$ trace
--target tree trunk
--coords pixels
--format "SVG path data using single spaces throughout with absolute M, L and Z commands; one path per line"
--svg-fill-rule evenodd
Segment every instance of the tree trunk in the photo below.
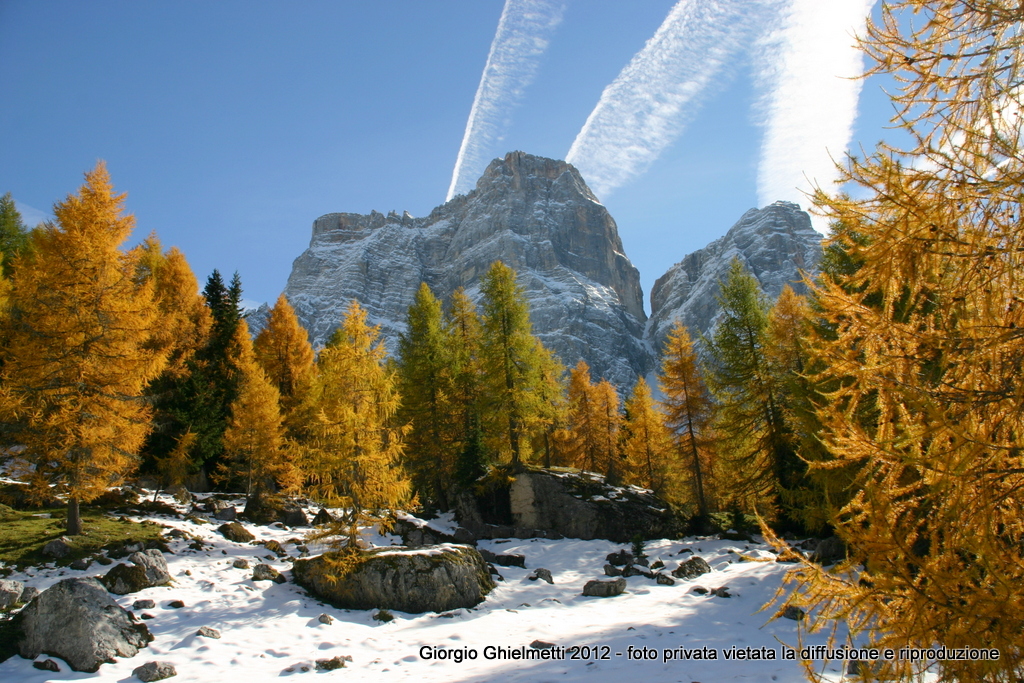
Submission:
M 76 496 L 68 499 L 68 508 L 66 524 L 66 531 L 68 535 L 81 535 L 83 531 L 79 508 L 79 500 Z

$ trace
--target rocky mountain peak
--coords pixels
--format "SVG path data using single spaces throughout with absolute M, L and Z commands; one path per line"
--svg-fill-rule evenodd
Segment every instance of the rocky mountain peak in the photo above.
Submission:
M 799 293 L 806 293 L 802 278 L 804 273 L 812 275 L 816 272 L 821 255 L 822 235 L 812 228 L 809 215 L 795 203 L 779 201 L 760 209 L 749 209 L 727 233 L 704 248 L 688 255 L 656 281 L 651 293 L 652 316 L 648 322 L 647 337 L 655 349 L 660 348 L 672 324 L 678 319 L 686 325 L 692 335 L 707 334 L 712 327 L 720 311 L 718 303 L 719 283 L 725 278 L 732 258 L 738 258 L 759 282 L 763 291 L 773 300 L 788 283 Z
M 650 367 L 651 359 L 642 339 L 645 317 L 638 272 L 625 255 L 615 222 L 570 163 L 513 151 L 491 163 L 470 194 L 457 196 L 419 219 L 406 213 L 330 213 L 315 220 L 309 248 L 295 260 L 285 292 L 316 346 L 324 344 L 338 324 L 350 300 L 358 300 L 381 331 L 392 351 L 420 282 L 426 282 L 443 301 L 460 286 L 477 299 L 480 279 L 495 260 L 502 260 L 517 271 L 530 303 L 534 332 L 570 366 L 583 358 L 595 372 L 626 388 Z

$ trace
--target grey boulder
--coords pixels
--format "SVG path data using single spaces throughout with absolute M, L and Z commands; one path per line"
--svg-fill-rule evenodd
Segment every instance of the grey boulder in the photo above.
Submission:
M 131 657 L 153 640 L 146 626 L 135 621 L 133 616 L 116 603 L 101 583 L 94 578 L 70 578 L 61 581 L 43 592 L 21 612 L 20 623 L 21 637 L 18 644 L 18 650 L 22 657 L 33 659 L 43 653 L 62 658 L 76 671 L 95 672 L 102 663 L 115 661 L 114 656 Z
M 136 668 L 132 672 L 133 675 L 145 683 L 161 680 L 178 675 L 175 668 L 170 662 L 159 662 L 153 661 Z
M 103 577 L 102 581 L 111 592 L 122 595 L 139 591 L 151 587 L 170 584 L 171 578 L 167 564 L 161 552 L 155 549 L 133 552 L 128 559 L 133 565 L 119 564 L 114 567 Z
M 611 597 L 619 595 L 625 590 L 627 583 L 624 578 L 619 577 L 613 580 L 592 580 L 587 582 L 584 587 L 582 595 L 586 596 L 601 597 Z
M 315 595 L 341 608 L 398 610 L 409 613 L 438 612 L 471 607 L 479 603 L 495 585 L 480 554 L 472 547 L 447 544 L 413 550 L 403 547 L 380 548 L 364 552 L 360 561 L 341 577 L 330 555 L 298 560 L 292 566 L 296 581 Z
M 671 572 L 674 577 L 687 580 L 692 579 L 712 571 L 711 568 L 703 558 L 696 556 L 680 564 L 681 565 Z

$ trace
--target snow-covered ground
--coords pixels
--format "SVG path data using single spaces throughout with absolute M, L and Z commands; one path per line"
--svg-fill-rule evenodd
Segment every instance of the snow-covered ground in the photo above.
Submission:
M 806 680 L 799 662 L 782 659 L 784 650 L 797 644 L 797 623 L 759 610 L 772 598 L 791 565 L 777 563 L 765 545 L 704 538 L 653 541 L 646 546 L 651 562 L 661 558 L 669 571 L 694 554 L 704 558 L 714 570 L 696 579 L 665 586 L 640 576 L 628 578 L 626 593 L 612 598 L 582 597 L 581 590 L 589 579 L 602 578 L 606 555 L 624 546 L 607 541 L 517 539 L 480 542 L 494 553 L 521 553 L 528 568 L 498 567 L 504 578 L 480 605 L 443 614 L 395 614 L 393 622 L 376 622 L 371 611 L 339 610 L 319 602 L 294 583 L 253 582 L 252 571 L 232 567 L 235 558 L 270 564 L 290 576 L 290 564 L 258 546 L 228 542 L 216 530 L 220 522 L 201 525 L 179 519 L 153 517 L 156 521 L 205 540 L 204 550 L 190 550 L 188 539 L 169 542 L 173 554 L 166 555 L 174 584 L 114 598 L 128 610 L 138 598 L 157 601 L 147 625 L 156 639 L 134 657 L 103 665 L 96 674 L 74 673 L 60 659 L 61 673 L 36 670 L 30 661 L 16 656 L 0 664 L 0 681 L 26 683 L 73 680 L 134 681 L 132 670 L 148 661 L 171 661 L 179 674 L 170 681 L 259 681 L 290 677 L 360 681 L 605 681 L 621 683 L 641 677 L 661 683 L 733 681 L 778 682 Z M 102 575 L 110 569 L 95 563 L 85 572 L 48 566 L 15 573 L 9 576 L 41 590 L 68 576 Z M 538 639 L 566 649 L 564 659 L 532 660 L 488 658 L 499 648 L 517 652 Z M 260 540 L 278 540 L 292 555 L 303 530 L 243 524 Z M 314 661 L 340 655 L 353 658 L 343 670 L 317 672 Z M 532 568 L 549 568 L 555 584 L 527 580 Z M 737 653 L 771 653 L 776 659 L 726 659 L 735 647 Z M 697 594 L 696 585 L 711 589 L 727 586 L 731 598 Z M 221 639 L 200 638 L 195 632 L 204 625 L 220 630 Z M 825 666 L 828 680 L 843 680 L 841 663 Z M 399 544 L 400 538 L 371 536 L 377 545 Z M 826 643 L 823 634 L 804 638 L 803 646 Z M 718 655 L 716 660 L 685 659 L 697 652 Z M 331 625 L 317 620 L 323 612 L 335 618 Z M 183 600 L 185 608 L 168 608 L 170 600 Z M 574 645 L 579 659 L 570 659 Z

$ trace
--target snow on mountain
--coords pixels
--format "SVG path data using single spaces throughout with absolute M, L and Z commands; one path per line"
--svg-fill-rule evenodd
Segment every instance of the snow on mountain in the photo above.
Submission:
M 758 281 L 762 289 L 771 299 L 775 299 L 787 283 L 799 294 L 807 290 L 801 281 L 804 273 L 814 276 L 821 257 L 821 234 L 812 229 L 809 215 L 792 202 L 778 201 L 764 208 L 748 210 L 726 234 L 705 247 L 686 256 L 656 281 L 651 293 L 652 314 L 647 324 L 646 337 L 654 349 L 660 349 L 674 321 L 681 320 L 693 337 L 708 333 L 720 311 L 718 301 L 719 283 L 725 279 L 733 258 L 738 258 Z

